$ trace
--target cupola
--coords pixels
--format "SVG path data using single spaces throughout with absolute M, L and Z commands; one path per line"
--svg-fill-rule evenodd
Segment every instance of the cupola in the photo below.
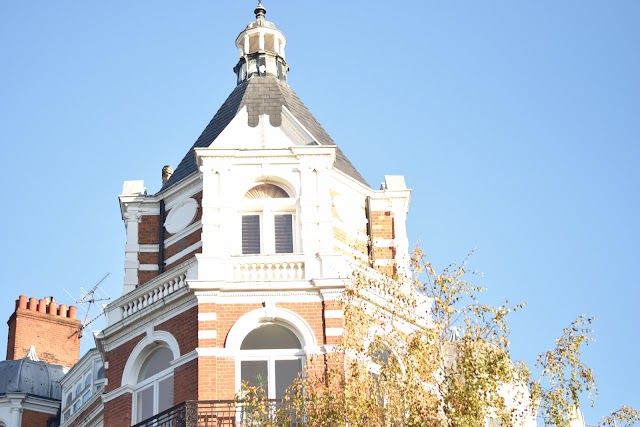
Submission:
M 284 82 L 287 81 L 288 66 L 285 60 L 285 53 L 286 39 L 273 23 L 265 20 L 266 10 L 260 1 L 255 10 L 256 20 L 248 24 L 245 30 L 240 33 L 236 40 L 236 45 L 239 52 L 239 61 L 234 68 L 237 78 L 238 85 L 256 76 L 273 76 Z

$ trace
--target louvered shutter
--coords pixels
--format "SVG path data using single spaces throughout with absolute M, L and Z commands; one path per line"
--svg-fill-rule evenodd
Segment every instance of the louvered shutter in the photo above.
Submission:
M 274 216 L 275 240 L 275 249 L 276 253 L 293 253 L 292 219 L 292 214 L 280 214 Z
M 260 215 L 244 215 L 242 218 L 242 254 L 259 254 L 261 246 L 260 241 Z

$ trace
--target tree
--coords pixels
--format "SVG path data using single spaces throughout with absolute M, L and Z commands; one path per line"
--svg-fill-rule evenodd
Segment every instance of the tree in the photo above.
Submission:
M 388 278 L 369 269 L 362 269 L 343 296 L 344 330 L 341 343 L 327 355 L 309 360 L 303 377 L 294 384 L 283 401 L 281 410 L 262 418 L 262 426 L 267 418 L 277 425 L 343 426 L 468 427 L 489 426 L 532 427 L 537 425 L 536 418 L 541 417 L 546 425 L 573 427 L 571 415 L 580 404 L 580 398 L 584 391 L 591 397 L 597 391 L 593 373 L 580 359 L 580 351 L 592 340 L 589 326 L 594 320 L 583 315 L 567 327 L 555 342 L 555 348 L 540 355 L 536 364 L 539 375 L 534 378 L 524 363 L 515 363 L 509 358 L 509 314 L 523 308 L 524 304 L 492 306 L 480 303 L 480 295 L 486 290 L 473 284 L 467 278 L 478 273 L 468 270 L 468 257 L 460 264 L 453 264 L 437 275 L 421 250 L 416 249 L 412 258 L 412 279 L 405 277 Z M 640 419 L 640 414 L 632 408 L 624 407 L 602 420 L 600 426 L 631 426 Z M 258 388 L 245 388 L 242 396 L 251 408 L 259 407 L 266 395 Z

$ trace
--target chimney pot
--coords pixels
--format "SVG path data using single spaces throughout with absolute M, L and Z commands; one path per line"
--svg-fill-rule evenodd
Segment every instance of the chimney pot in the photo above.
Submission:
M 29 300 L 29 304 L 28 309 L 32 311 L 37 311 L 37 300 L 35 297 L 31 297 Z
M 67 307 L 65 304 L 61 304 L 58 309 L 59 315 L 61 317 L 67 317 Z
M 45 313 L 47 312 L 47 304 L 45 299 L 41 299 L 38 303 L 38 312 Z
M 70 306 L 69 308 L 68 315 L 69 319 L 73 319 L 72 320 L 76 319 L 76 316 L 77 310 L 75 306 Z
M 48 311 L 50 315 L 57 316 L 57 304 L 55 300 L 52 300 L 49 304 L 49 306 Z
M 169 165 L 165 165 L 162 169 L 162 184 L 164 185 L 171 177 L 173 173 L 173 168 Z
M 27 307 L 27 296 L 23 295 L 20 295 L 19 297 L 18 304 L 18 308 L 22 309 L 26 309 Z

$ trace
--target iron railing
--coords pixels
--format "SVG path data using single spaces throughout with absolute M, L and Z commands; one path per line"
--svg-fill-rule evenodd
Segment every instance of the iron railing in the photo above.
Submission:
M 232 400 L 222 401 L 186 401 L 137 424 L 132 427 L 247 427 L 270 426 L 297 427 L 307 427 L 306 417 L 301 413 L 284 405 L 281 400 L 269 399 L 271 400 L 262 400 L 256 403 L 238 402 Z

